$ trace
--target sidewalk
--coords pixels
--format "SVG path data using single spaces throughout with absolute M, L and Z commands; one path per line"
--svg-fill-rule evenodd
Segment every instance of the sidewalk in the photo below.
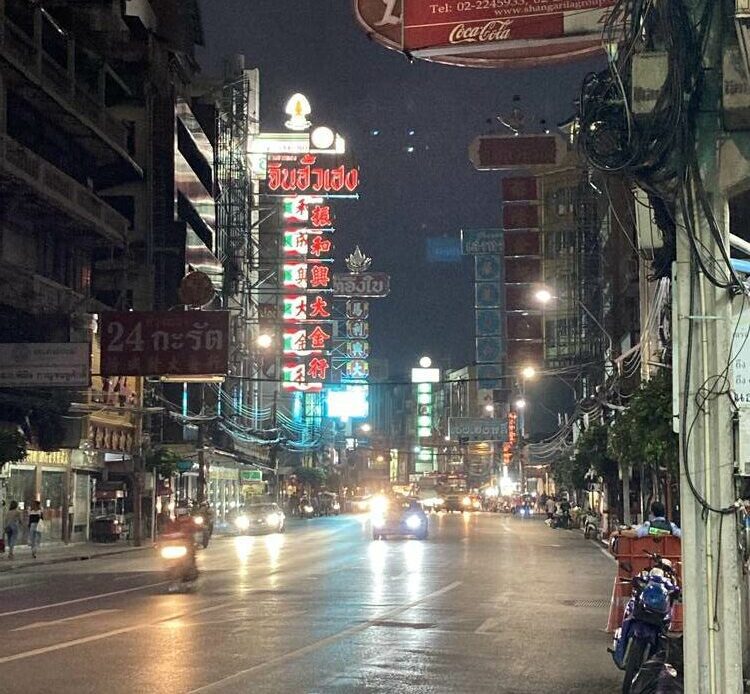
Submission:
M 36 559 L 32 557 L 29 545 L 16 546 L 13 560 L 8 560 L 8 551 L 0 554 L 0 572 L 8 571 L 34 566 L 55 564 L 66 562 L 87 560 L 153 548 L 151 542 L 147 539 L 142 546 L 137 547 L 124 543 L 109 544 L 89 543 L 78 543 L 67 545 L 56 543 L 42 544 Z

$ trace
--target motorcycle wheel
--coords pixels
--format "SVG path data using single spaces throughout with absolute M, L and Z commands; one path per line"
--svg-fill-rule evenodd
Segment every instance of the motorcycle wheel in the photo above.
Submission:
M 643 664 L 647 660 L 648 656 L 649 642 L 639 638 L 633 638 L 629 644 L 626 656 L 624 680 L 623 681 L 622 694 L 630 694 L 633 680 Z

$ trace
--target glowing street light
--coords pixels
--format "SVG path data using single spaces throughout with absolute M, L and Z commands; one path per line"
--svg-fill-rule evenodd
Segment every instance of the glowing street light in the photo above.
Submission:
M 372 428 L 372 426 L 368 423 L 363 423 L 360 428 L 361 432 L 367 433 L 371 432 Z
M 550 302 L 554 297 L 551 292 L 547 289 L 541 289 L 536 291 L 534 296 L 537 301 L 542 304 L 546 304 Z
M 273 337 L 268 334 L 264 333 L 259 335 L 256 341 L 257 345 L 261 348 L 266 349 L 272 345 L 273 341 Z
M 485 411 L 490 414 L 493 414 L 495 409 L 493 404 L 488 404 L 486 405 L 485 406 Z
M 526 380 L 533 379 L 536 375 L 536 369 L 531 366 L 527 366 L 522 369 L 521 373 L 522 377 Z
M 432 364 L 432 359 L 428 356 L 422 356 L 419 361 L 419 363 L 420 367 L 426 369 L 430 368 Z
M 518 398 L 515 402 L 515 406 L 517 410 L 522 410 L 526 408 L 526 400 L 523 398 Z

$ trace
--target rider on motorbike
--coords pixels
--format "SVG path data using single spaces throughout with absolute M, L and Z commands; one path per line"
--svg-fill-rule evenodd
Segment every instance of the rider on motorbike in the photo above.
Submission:
M 681 537 L 681 531 L 679 527 L 666 519 L 666 512 L 665 505 L 660 501 L 654 501 L 651 505 L 651 512 L 649 520 L 633 528 L 625 529 L 619 532 L 620 536 L 635 538 L 641 538 L 651 536 L 657 536 L 672 535 L 677 537 Z

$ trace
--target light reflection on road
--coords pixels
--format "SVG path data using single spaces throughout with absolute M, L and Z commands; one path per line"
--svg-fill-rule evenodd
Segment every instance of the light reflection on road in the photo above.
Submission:
M 385 578 L 386 560 L 388 548 L 384 541 L 371 541 L 367 549 L 372 577 L 372 602 L 379 605 L 382 601 L 384 589 Z
M 414 599 L 419 596 L 423 581 L 423 572 L 422 567 L 425 548 L 423 541 L 413 540 L 407 540 L 403 546 L 403 552 L 407 574 L 406 586 L 410 598 Z

